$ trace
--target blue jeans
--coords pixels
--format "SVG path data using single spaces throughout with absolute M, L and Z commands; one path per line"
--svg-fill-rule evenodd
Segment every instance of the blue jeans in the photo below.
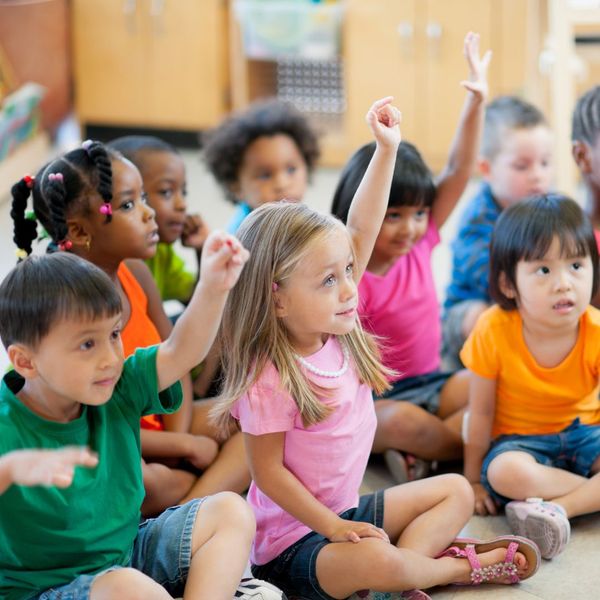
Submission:
M 255 577 L 265 580 L 282 589 L 290 599 L 307 600 L 335 600 L 322 589 L 317 579 L 316 572 L 316 565 L 318 553 L 327 545 L 331 543 L 326 537 L 312 531 L 289 547 L 273 560 L 264 565 L 252 565 L 252 572 Z M 381 528 L 383 524 L 384 491 L 378 492 L 361 497 L 357 508 L 350 509 L 340 514 L 341 519 L 371 523 Z
M 149 519 L 141 523 L 134 545 L 131 561 L 127 566 L 139 570 L 161 585 L 174 597 L 182 596 L 191 562 L 192 534 L 198 510 L 203 499 L 195 499 L 183 505 L 170 508 L 154 519 Z M 88 600 L 93 581 L 101 575 L 124 567 L 117 565 L 91 575 L 81 575 L 67 585 L 47 590 L 37 596 L 35 600 Z
M 538 435 L 502 435 L 493 441 L 489 451 L 484 460 L 481 472 L 481 482 L 492 498 L 501 506 L 507 503 L 510 499 L 495 492 L 488 481 L 487 472 L 492 460 L 504 452 L 517 451 L 524 452 L 534 457 L 539 464 L 566 470 L 585 477 L 589 476 L 592 465 L 600 455 L 600 425 L 586 425 L 581 423 L 578 417 L 571 424 L 558 433 Z

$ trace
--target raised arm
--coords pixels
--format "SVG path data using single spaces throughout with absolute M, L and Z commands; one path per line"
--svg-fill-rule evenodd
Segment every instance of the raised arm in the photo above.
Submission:
M 401 115 L 397 108 L 391 105 L 392 97 L 387 97 L 375 102 L 368 111 L 366 119 L 377 143 L 375 152 L 353 199 L 348 215 L 347 226 L 353 242 L 356 254 L 355 275 L 357 282 L 361 278 L 369 260 L 387 208 L 397 151 L 401 138 L 399 123 Z
M 467 94 L 449 154 L 448 162 L 437 180 L 437 193 L 432 209 L 432 217 L 438 228 L 443 225 L 457 203 L 465 189 L 472 174 L 478 154 L 480 137 L 482 128 L 485 102 L 488 94 L 487 72 L 491 57 L 489 49 L 481 59 L 479 55 L 479 34 L 469 32 L 465 38 L 464 45 L 464 52 L 469 68 L 469 79 L 460 83 L 467 89 Z
M 491 514 L 496 514 L 496 506 L 481 484 L 481 468 L 490 444 L 492 428 L 495 412 L 496 390 L 496 380 L 484 378 L 471 372 L 470 377 L 469 400 L 468 411 L 465 415 L 466 421 L 464 445 L 464 474 L 472 486 L 475 493 L 475 512 L 480 515 Z
M 204 245 L 200 269 L 200 279 L 188 306 L 176 323 L 168 338 L 160 345 L 157 357 L 157 369 L 159 389 L 164 389 L 174 383 L 204 359 L 212 345 L 215 338 L 229 291 L 237 281 L 242 268 L 249 255 L 236 238 L 223 232 L 215 231 L 210 234 Z

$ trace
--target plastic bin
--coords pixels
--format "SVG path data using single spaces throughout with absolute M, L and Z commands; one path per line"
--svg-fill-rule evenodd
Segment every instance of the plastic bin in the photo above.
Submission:
M 300 58 L 314 60 L 332 60 L 340 54 L 341 27 L 343 12 L 343 2 L 315 2 L 308 0 L 236 0 L 233 6 L 241 28 L 245 54 L 248 58 L 262 60 L 275 60 L 283 58 Z

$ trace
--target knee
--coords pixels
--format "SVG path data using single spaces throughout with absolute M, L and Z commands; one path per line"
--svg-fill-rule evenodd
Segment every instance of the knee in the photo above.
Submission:
M 256 529 L 256 523 L 253 511 L 246 501 L 238 494 L 231 492 L 220 492 L 205 499 L 204 503 L 206 507 L 220 527 L 232 527 L 239 531 L 247 534 L 253 537 Z
M 528 485 L 531 481 L 532 475 L 529 462 L 522 459 L 523 458 L 507 452 L 498 456 L 491 461 L 487 471 L 487 478 L 492 488 L 501 493 L 512 488 L 521 489 Z
M 102 575 L 95 579 L 91 587 L 90 596 L 91 600 L 107 600 L 117 598 L 121 600 L 146 600 L 149 598 L 153 598 L 157 599 L 170 597 L 164 588 L 143 573 L 133 568 L 122 568 Z
M 394 408 L 393 413 L 386 418 L 379 420 L 379 426 L 389 440 L 393 440 L 396 444 L 401 443 L 406 440 L 421 439 L 426 433 L 427 426 L 425 417 L 428 414 L 423 409 L 408 402 L 402 401 L 398 401 Z
M 466 478 L 459 474 L 446 474 L 439 477 L 443 478 L 444 484 L 449 496 L 461 507 L 464 507 L 464 511 L 467 517 L 471 516 L 474 510 L 474 493 L 473 488 Z

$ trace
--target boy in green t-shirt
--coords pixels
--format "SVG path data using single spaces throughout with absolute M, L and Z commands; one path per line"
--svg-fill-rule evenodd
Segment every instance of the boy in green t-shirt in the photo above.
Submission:
M 139 525 L 140 507 L 144 493 L 141 470 L 139 420 L 142 414 L 176 411 L 181 402 L 180 377 L 203 358 L 213 341 L 229 290 L 236 282 L 248 254 L 235 238 L 216 232 L 207 239 L 201 267 L 202 277 L 189 305 L 167 340 L 156 346 L 140 349 L 124 362 L 120 336 L 122 319 L 120 295 L 108 277 L 92 264 L 65 252 L 25 259 L 0 284 L 0 336 L 15 369 L 4 376 L 0 392 L 0 461 L 9 462 L 8 486 L 0 497 L 0 597 L 10 600 L 32 599 L 167 598 L 178 596 L 226 600 L 243 596 L 247 587 L 261 588 L 261 598 L 282 599 L 280 591 L 258 581 L 237 589 L 247 561 L 255 526 L 251 510 L 237 494 L 225 493 L 187 503 Z M 46 487 L 15 474 L 14 452 L 29 448 L 58 451 L 72 445 L 89 447 L 99 459 L 83 460 L 89 468 L 76 470 L 71 485 Z

